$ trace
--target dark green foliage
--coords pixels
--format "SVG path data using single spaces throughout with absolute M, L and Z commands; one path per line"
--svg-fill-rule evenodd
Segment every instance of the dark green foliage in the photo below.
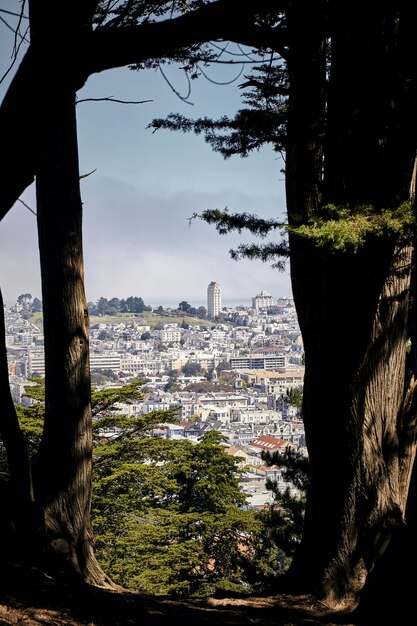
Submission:
M 284 399 L 286 403 L 297 408 L 300 412 L 302 408 L 303 392 L 302 388 L 293 387 L 288 389 L 287 390 Z
M 239 488 L 235 460 L 225 454 L 219 433 L 212 431 L 206 434 L 199 444 L 150 436 L 151 428 L 165 416 L 158 413 L 140 418 L 113 418 L 95 423 L 99 434 L 95 451 L 95 472 L 93 510 L 98 556 L 107 572 L 118 582 L 129 588 L 149 593 L 166 594 L 209 594 L 226 586 L 244 591 L 245 564 L 253 555 L 245 548 L 251 543 L 253 533 L 260 529 L 254 513 L 244 509 L 245 498 Z M 104 437 L 106 427 L 118 428 L 111 438 Z
M 32 313 L 42 312 L 42 303 L 40 299 L 36 297 L 33 299 L 32 306 Z
M 305 502 L 305 496 L 295 497 L 291 494 L 291 490 L 288 487 L 284 492 L 275 491 L 272 481 L 267 484 L 267 488 L 274 492 L 275 500 L 274 504 L 266 508 L 258 514 L 262 523 L 262 555 L 271 551 L 275 551 L 277 555 L 277 563 L 281 566 L 277 568 L 273 562 L 271 568 L 271 554 L 266 561 L 270 568 L 270 576 L 284 573 L 285 569 L 289 564 L 295 550 L 300 543 L 304 520 Z
M 122 313 L 140 313 L 152 311 L 152 307 L 145 305 L 143 299 L 140 297 L 135 297 L 131 296 L 126 299 L 119 300 L 118 298 L 114 297 L 112 299 L 108 300 L 102 296 L 96 303 L 90 302 L 88 304 L 90 315 L 99 316 L 112 316 Z
M 45 381 L 41 378 L 32 378 L 28 380 L 32 384 L 25 386 L 25 396 L 33 401 L 29 406 L 16 405 L 16 410 L 21 428 L 24 433 L 30 456 L 32 456 L 37 452 L 43 431 L 44 421 L 44 411 Z
M 282 478 L 296 489 L 295 493 L 289 486 L 284 491 L 280 490 L 278 482 L 273 480 L 267 480 L 266 487 L 274 493 L 274 503 L 259 514 L 263 525 L 263 533 L 264 549 L 269 547 L 277 549 L 278 546 L 288 557 L 292 556 L 300 541 L 303 527 L 306 498 L 306 492 L 309 480 L 309 463 L 308 459 L 288 446 L 284 452 L 262 452 L 262 458 L 268 466 L 275 466 L 282 469 Z
M 223 437 L 216 431 L 208 431 L 198 445 L 188 444 L 190 457 L 188 466 L 184 466 L 175 476 L 180 486 L 178 497 L 179 508 L 183 511 L 198 512 L 225 513 L 230 506 L 242 507 L 245 503 L 246 499 L 239 488 L 237 476 L 237 464 L 234 459 L 226 455 L 221 444 Z
M 150 125 L 154 131 L 163 129 L 202 134 L 212 148 L 226 158 L 235 155 L 246 157 L 254 150 L 259 150 L 264 144 L 272 144 L 276 151 L 282 151 L 285 141 L 286 111 L 285 97 L 287 93 L 286 76 L 285 67 L 281 65 L 265 64 L 257 67 L 240 87 L 247 90 L 243 98 L 248 107 L 237 112 L 234 118 L 224 116 L 217 120 L 212 120 L 206 117 L 195 120 L 190 120 L 179 114 L 172 114 L 164 119 L 154 119 Z
M 282 237 L 280 242 L 271 242 L 260 245 L 258 244 L 240 244 L 237 249 L 232 249 L 228 252 L 234 260 L 238 260 L 242 258 L 258 259 L 264 262 L 268 262 L 273 261 L 272 266 L 282 271 L 285 267 L 285 259 L 289 254 L 288 244 L 286 240 L 286 224 L 272 219 L 266 220 L 245 212 L 230 214 L 226 207 L 223 211 L 216 209 L 204 210 L 200 215 L 194 214 L 192 219 L 198 217 L 210 224 L 214 224 L 218 232 L 223 235 L 233 231 L 241 232 L 245 229 L 250 233 L 261 238 L 265 238 L 271 231 L 280 230 Z
M 140 21 L 147 22 L 151 22 L 159 17 L 164 16 L 168 13 L 172 15 L 183 12 L 186 9 L 194 9 L 199 7 L 205 3 L 201 0 L 194 0 L 184 3 L 182 0 L 166 1 L 129 0 L 110 3 L 106 0 L 102 0 L 98 5 L 95 11 L 94 20 L 97 27 L 114 29 L 123 26 L 134 26 Z
M 182 371 L 184 375 L 189 376 L 193 376 L 202 375 L 203 371 L 198 363 L 186 362 L 182 367 Z
M 25 396 L 33 401 L 29 406 L 15 405 L 16 414 L 25 439 L 29 454 L 32 458 L 35 455 L 39 447 L 44 425 L 44 398 L 45 388 L 44 379 L 38 378 L 32 378 L 28 381 L 32 384 L 25 386 Z M 0 440 L 0 471 L 9 473 L 9 465 L 7 459 L 6 450 Z
M 309 465 L 309 461 L 307 457 L 296 451 L 289 446 L 287 446 L 283 452 L 275 451 L 277 452 L 271 453 L 262 451 L 262 458 L 268 466 L 275 466 L 283 469 L 282 474 L 285 481 L 291 483 L 297 489 L 303 492 L 305 492 L 308 486 L 310 472 Z
M 17 303 L 23 306 L 24 307 L 29 307 L 31 303 L 32 297 L 33 296 L 29 293 L 24 293 L 26 294 L 20 294 L 17 299 Z
M 128 386 L 92 391 L 94 450 L 92 515 L 98 559 L 106 572 L 117 582 L 127 588 L 151 594 L 204 595 L 263 590 L 270 579 L 284 572 L 289 560 L 276 543 L 277 539 L 289 550 L 288 538 L 289 514 L 277 506 L 258 513 L 248 509 L 245 496 L 239 486 L 238 461 L 225 453 L 223 438 L 217 431 L 208 431 L 198 444 L 185 440 L 170 440 L 156 435 L 161 425 L 178 421 L 176 410 L 156 411 L 137 417 L 129 417 L 115 413 L 114 409 L 118 402 L 128 403 L 142 398 L 142 381 L 134 381 Z M 29 407 L 17 407 L 20 422 L 29 445 L 31 456 L 35 455 L 42 435 L 44 412 L 44 379 L 33 379 L 25 394 L 36 402 Z M 297 528 L 293 514 L 293 529 Z
M 259 236 L 262 238 L 269 234 L 272 230 L 281 229 L 286 225 L 273 219 L 266 220 L 245 212 L 230 214 L 226 208 L 223 212 L 217 209 L 207 210 L 200 215 L 208 224 L 214 224 L 218 233 L 223 235 L 235 230 L 240 233 L 244 230 L 248 230 L 251 234 Z M 199 217 L 196 213 L 193 217 Z
M 105 410 L 114 406 L 118 402 L 124 402 L 142 398 L 142 393 L 139 388 L 143 385 L 143 381 L 134 381 L 136 382 L 119 387 L 115 387 L 99 390 L 93 390 L 91 403 L 92 401 L 93 416 Z
M 181 301 L 178 305 L 178 309 L 185 312 L 186 314 L 192 308 L 190 304 L 186 301 Z

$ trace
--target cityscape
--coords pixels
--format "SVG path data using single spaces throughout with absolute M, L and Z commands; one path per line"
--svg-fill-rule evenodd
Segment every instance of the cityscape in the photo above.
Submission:
M 288 447 L 306 456 L 304 428 L 299 409 L 290 399 L 291 389 L 301 391 L 304 377 L 303 345 L 292 296 L 276 298 L 263 289 L 252 298 L 252 306 L 223 307 L 221 285 L 213 280 L 207 287 L 207 308 L 202 319 L 186 317 L 188 303 L 182 302 L 183 310 L 160 307 L 149 314 L 131 314 L 122 318 L 92 317 L 90 336 L 90 364 L 93 386 L 100 387 L 120 386 L 134 379 L 144 379 L 143 400 L 117 405 L 116 411 L 127 416 L 140 416 L 155 410 L 175 409 L 179 418 L 177 423 L 162 424 L 152 434 L 170 439 L 187 439 L 197 443 L 208 430 L 217 430 L 223 435 L 226 452 L 237 458 L 242 469 L 241 488 L 247 495 L 249 507 L 260 509 L 272 501 L 272 493 L 265 488 L 267 479 L 277 480 L 280 489 L 295 488 L 284 481 L 279 468 L 267 466 L 262 458 L 262 451 L 274 452 Z M 6 337 L 10 385 L 14 402 L 25 405 L 34 401 L 25 396 L 25 388 L 32 383 L 27 379 L 45 376 L 42 323 L 24 314 L 31 305 L 30 294 L 25 294 L 12 307 L 5 307 Z M 41 303 L 35 298 L 37 310 Z M 181 322 L 177 317 L 182 312 Z

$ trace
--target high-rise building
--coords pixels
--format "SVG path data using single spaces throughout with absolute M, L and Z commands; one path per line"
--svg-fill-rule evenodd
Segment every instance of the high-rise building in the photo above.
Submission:
M 273 306 L 273 298 L 270 293 L 262 289 L 261 293 L 252 298 L 252 308 L 257 309 L 255 310 L 265 309 L 269 308 Z
M 209 318 L 213 318 L 217 317 L 220 312 L 222 307 L 221 302 L 221 290 L 220 286 L 217 282 L 213 281 L 208 285 L 207 292 L 207 314 Z

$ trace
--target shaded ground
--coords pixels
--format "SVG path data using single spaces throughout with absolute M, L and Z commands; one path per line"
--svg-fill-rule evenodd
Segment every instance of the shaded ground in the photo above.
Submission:
M 43 575 L 30 571 L 22 576 L 22 572 L 14 573 L 0 581 L 0 625 L 39 626 L 43 625 L 62 626 L 177 626 L 287 626 L 305 626 L 324 625 L 353 626 L 352 617 L 332 614 L 326 607 L 309 596 L 293 596 L 282 594 L 275 596 L 234 599 L 203 599 L 181 600 L 165 597 L 148 596 L 126 592 L 108 591 L 95 588 L 79 589 L 63 585 L 58 585 Z

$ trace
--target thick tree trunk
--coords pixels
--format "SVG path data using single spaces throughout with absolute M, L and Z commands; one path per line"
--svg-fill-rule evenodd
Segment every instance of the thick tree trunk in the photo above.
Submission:
M 92 458 L 92 417 L 90 399 L 89 346 L 89 319 L 84 287 L 82 240 L 82 205 L 80 196 L 75 108 L 75 94 L 60 93 L 49 110 L 36 178 L 37 192 L 37 213 L 41 267 L 44 325 L 46 387 L 45 426 L 36 466 L 35 483 L 36 497 L 44 508 L 48 550 L 57 564 L 92 584 L 108 584 L 108 580 L 99 567 L 94 556 L 90 517 Z
M 325 602 L 335 608 L 351 608 L 356 606 L 368 575 L 383 552 L 393 530 L 404 523 L 409 478 L 415 453 L 415 384 L 411 385 L 409 393 L 411 411 L 403 407 L 411 261 L 411 248 L 406 247 L 390 255 L 389 249 L 364 253 L 351 259 L 323 258 L 319 274 L 311 273 L 312 258 L 308 268 L 304 262 L 294 264 L 293 277 L 305 342 L 306 368 L 303 411 L 312 473 L 302 548 L 293 563 L 293 572 L 303 576 Z M 309 304 L 312 282 L 319 296 L 313 311 Z M 381 259 L 394 259 L 385 274 Z M 337 358 L 337 368 L 332 365 Z
M 46 563 L 52 571 L 61 570 L 80 581 L 107 586 L 110 582 L 101 570 L 94 556 L 90 512 L 92 476 L 92 418 L 90 398 L 89 345 L 89 320 L 85 294 L 82 241 L 82 204 L 80 194 L 74 81 L 79 72 L 77 46 L 89 24 L 97 2 L 77 0 L 71 7 L 57 5 L 51 1 L 29 0 L 31 40 L 32 85 L 37 126 L 35 160 L 38 232 L 42 286 L 45 352 L 45 416 L 44 431 L 33 472 L 35 500 L 45 513 L 45 547 Z
M 303 413 L 312 472 L 302 544 L 293 561 L 288 578 L 297 578 L 335 609 L 355 608 L 368 576 L 383 553 L 393 531 L 404 524 L 408 486 L 415 454 L 415 387 L 412 383 L 405 407 L 405 362 L 409 326 L 412 247 L 405 236 L 371 237 L 355 252 L 325 249 L 290 234 L 292 286 L 305 348 L 306 365 Z M 290 224 L 295 227 L 320 213 L 324 203 L 353 208 L 366 203 L 377 213 L 383 208 L 394 209 L 407 200 L 416 143 L 415 127 L 407 128 L 410 98 L 398 81 L 401 46 L 397 41 L 396 16 L 374 12 L 369 21 L 357 19 L 358 12 L 348 3 L 342 2 L 331 19 L 332 68 L 329 75 L 325 106 L 323 96 L 325 39 L 313 19 L 321 23 L 327 9 L 318 1 L 311 9 L 310 21 L 289 13 L 292 53 L 289 59 L 290 85 L 287 157 L 287 204 Z M 356 45 L 356 41 L 366 41 L 365 48 Z M 393 119 L 393 100 L 397 117 Z

